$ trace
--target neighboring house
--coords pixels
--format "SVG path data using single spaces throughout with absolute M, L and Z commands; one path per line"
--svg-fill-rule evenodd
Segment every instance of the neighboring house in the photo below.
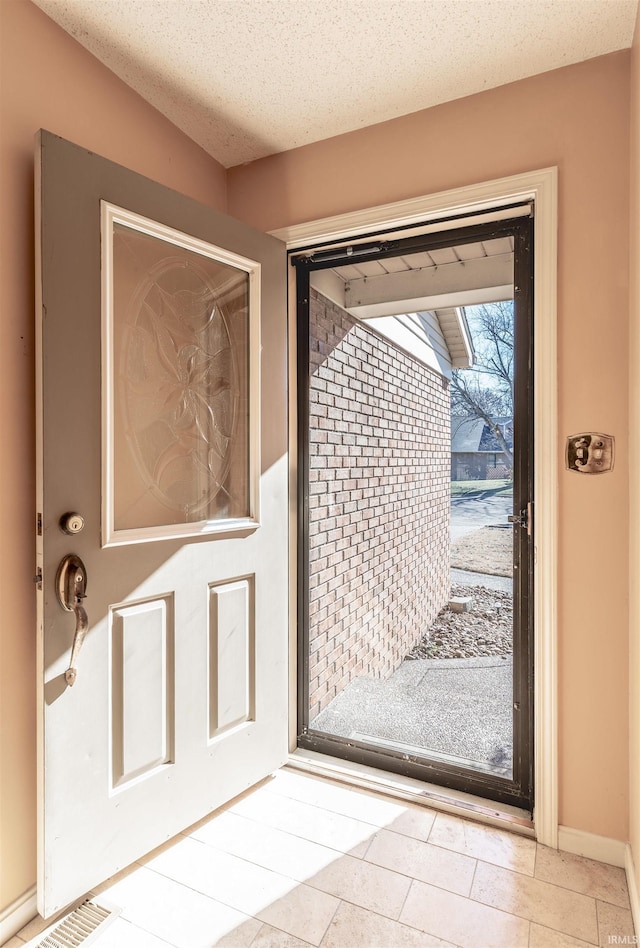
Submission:
M 490 425 L 481 418 L 463 416 L 451 416 L 451 480 L 455 481 L 500 479 L 510 477 L 512 473 L 507 459 L 502 451 L 502 447 Z M 513 420 L 509 417 L 495 417 L 492 424 L 500 427 L 508 447 L 513 448 Z

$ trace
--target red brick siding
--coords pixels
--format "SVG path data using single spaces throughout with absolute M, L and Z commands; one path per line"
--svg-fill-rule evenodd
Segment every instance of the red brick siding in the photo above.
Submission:
M 309 685 L 311 721 L 354 677 L 388 677 L 427 628 L 449 596 L 449 522 L 450 418 L 448 386 L 441 377 L 379 336 L 312 289 L 310 307 L 310 429 L 309 433 L 310 603 L 310 658 Z

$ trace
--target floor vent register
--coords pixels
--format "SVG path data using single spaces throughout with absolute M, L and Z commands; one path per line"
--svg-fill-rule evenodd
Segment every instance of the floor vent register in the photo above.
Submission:
M 36 948 L 85 948 L 93 943 L 101 936 L 108 925 L 116 919 L 120 913 L 120 909 L 114 906 L 99 905 L 95 902 L 87 900 L 81 904 L 63 919 L 38 942 Z

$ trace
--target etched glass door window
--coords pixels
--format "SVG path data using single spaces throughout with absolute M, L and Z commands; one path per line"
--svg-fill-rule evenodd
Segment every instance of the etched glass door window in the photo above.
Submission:
M 104 417 L 105 471 L 103 545 L 227 530 L 257 525 L 256 440 L 257 295 L 259 282 L 259 265 L 117 208 L 103 204 Z

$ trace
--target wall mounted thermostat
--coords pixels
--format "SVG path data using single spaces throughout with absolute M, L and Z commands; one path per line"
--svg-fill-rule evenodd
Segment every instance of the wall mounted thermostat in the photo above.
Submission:
M 612 470 L 614 461 L 614 436 L 600 433 L 589 432 L 568 437 L 566 451 L 566 466 L 568 470 L 584 473 L 593 474 L 604 473 Z

